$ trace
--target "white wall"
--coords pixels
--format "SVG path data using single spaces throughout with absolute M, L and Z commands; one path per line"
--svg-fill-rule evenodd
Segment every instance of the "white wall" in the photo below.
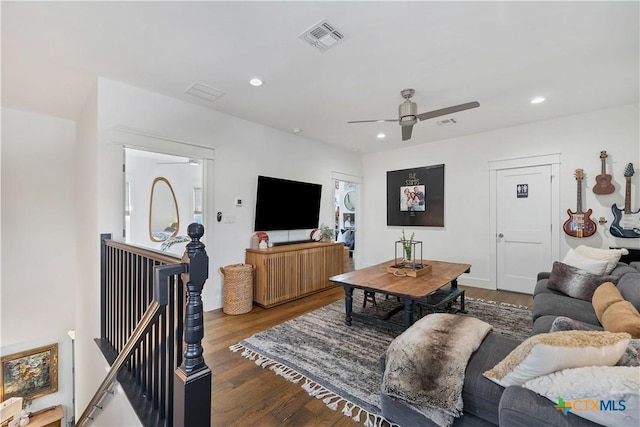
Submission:
M 320 222 L 333 223 L 332 185 L 331 170 L 355 176 L 361 175 L 360 155 L 315 142 L 300 136 L 286 133 L 138 88 L 100 78 L 98 104 L 100 146 L 110 154 L 106 158 L 117 159 L 119 148 L 109 140 L 112 128 L 135 129 L 154 135 L 214 149 L 213 172 L 208 174 L 206 164 L 204 194 L 209 197 L 205 205 L 205 242 L 210 259 L 210 278 L 205 287 L 204 304 L 206 310 L 220 308 L 222 303 L 222 276 L 219 272 L 219 267 L 244 261 L 244 251 L 249 245 L 253 230 L 255 195 L 258 175 L 263 175 L 323 184 Z M 101 232 L 121 230 L 122 218 L 122 206 L 112 201 L 123 199 L 119 196 L 105 202 L 99 210 L 111 214 L 112 220 L 100 228 Z M 108 166 L 103 157 L 100 167 L 104 175 L 111 180 L 110 189 L 123 187 L 116 159 Z M 226 217 L 234 217 L 234 222 L 216 222 L 215 215 L 219 210 Z M 242 198 L 245 202 L 243 207 L 235 207 L 235 198 Z M 281 235 L 275 235 L 275 239 L 283 239 Z M 294 232 L 291 238 L 297 238 Z
M 65 414 L 70 414 L 72 403 L 72 359 L 71 340 L 67 334 L 75 325 L 75 308 L 74 289 L 78 279 L 76 255 L 77 220 L 74 189 L 75 171 L 74 157 L 76 126 L 73 121 L 2 108 L 2 228 L 1 313 L 1 355 L 6 355 L 58 342 L 59 373 L 57 393 L 44 396 L 33 401 L 32 410 L 56 404 L 64 404 Z
M 424 241 L 425 258 L 468 263 L 472 265 L 471 273 L 462 277 L 460 282 L 495 289 L 495 284 L 489 283 L 489 238 L 489 162 L 493 161 L 555 153 L 561 153 L 560 182 L 560 225 L 567 219 L 566 209 L 576 210 L 576 182 L 573 176 L 575 169 L 583 168 L 587 174 L 583 191 L 583 209 L 593 208 L 593 218 L 606 217 L 610 222 L 604 227 L 599 226 L 595 236 L 579 239 L 567 236 L 560 230 L 561 258 L 569 248 L 582 244 L 598 247 L 617 245 L 640 248 L 640 239 L 620 239 L 611 237 L 608 228 L 612 219 L 611 206 L 614 202 L 623 206 L 625 182 L 622 173 L 627 162 L 637 162 L 640 157 L 639 111 L 638 104 L 546 121 L 474 135 L 372 154 L 364 156 L 363 215 L 359 215 L 363 267 L 392 258 L 393 242 L 398 239 L 403 227 L 386 227 L 386 171 L 439 164 L 445 164 L 445 228 L 420 227 L 404 229 L 415 231 L 416 239 Z M 595 196 L 591 190 L 600 171 L 600 150 L 606 150 L 614 167 L 607 172 L 613 175 L 617 192 L 607 196 Z M 636 175 L 633 179 L 632 208 L 636 209 L 640 203 L 639 179 Z

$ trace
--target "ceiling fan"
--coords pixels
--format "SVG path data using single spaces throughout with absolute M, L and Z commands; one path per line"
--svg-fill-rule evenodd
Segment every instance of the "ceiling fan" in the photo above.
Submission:
M 401 91 L 401 95 L 405 100 L 399 107 L 399 119 L 383 119 L 371 120 L 349 121 L 348 123 L 388 122 L 399 122 L 402 129 L 402 140 L 405 141 L 411 138 L 413 125 L 416 124 L 418 119 L 421 121 L 473 108 L 480 107 L 479 103 L 475 101 L 419 114 L 417 114 L 417 104 L 410 100 L 415 93 L 415 89 L 405 89 Z

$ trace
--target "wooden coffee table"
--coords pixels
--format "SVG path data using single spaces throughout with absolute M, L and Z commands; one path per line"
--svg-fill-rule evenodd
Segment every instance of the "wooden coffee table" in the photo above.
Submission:
M 414 308 L 417 303 L 432 309 L 437 309 L 449 305 L 459 297 L 461 306 L 459 311 L 464 312 L 464 290 L 457 287 L 457 279 L 461 274 L 470 272 L 471 265 L 429 260 L 422 260 L 423 265 L 431 265 L 431 271 L 418 277 L 404 276 L 399 277 L 387 271 L 387 268 L 394 265 L 394 259 L 377 265 L 331 277 L 330 281 L 343 286 L 345 293 L 345 321 L 347 325 L 351 325 L 353 317 L 361 318 L 396 329 L 404 330 L 414 323 Z M 368 315 L 364 313 L 353 312 L 353 293 L 354 289 L 384 294 L 398 298 L 403 303 L 383 316 Z M 387 321 L 390 317 L 404 309 L 404 325 Z M 448 284 L 450 288 L 445 289 Z

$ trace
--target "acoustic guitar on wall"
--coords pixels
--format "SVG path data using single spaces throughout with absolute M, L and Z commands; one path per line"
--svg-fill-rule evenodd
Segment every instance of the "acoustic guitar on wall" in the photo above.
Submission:
M 606 151 L 600 151 L 601 167 L 601 174 L 596 177 L 596 183 L 593 188 L 593 192 L 598 195 L 604 195 L 613 193 L 615 190 L 615 188 L 611 181 L 612 181 L 612 177 L 610 174 L 606 174 L 606 158 L 608 157 Z
M 634 174 L 634 171 L 632 163 L 628 163 L 625 168 L 624 175 L 626 181 L 624 210 L 619 209 L 616 204 L 612 205 L 612 211 L 614 215 L 614 220 L 610 227 L 611 234 L 616 237 L 627 238 L 640 238 L 640 209 L 635 212 L 631 212 L 631 178 Z
M 575 176 L 577 183 L 577 207 L 576 212 L 572 212 L 569 208 L 567 211 L 569 218 L 563 225 L 563 229 L 567 235 L 574 237 L 580 238 L 592 236 L 596 231 L 597 227 L 596 223 L 590 218 L 592 211 L 590 208 L 587 212 L 583 212 L 582 207 L 582 193 L 583 169 L 576 169 Z

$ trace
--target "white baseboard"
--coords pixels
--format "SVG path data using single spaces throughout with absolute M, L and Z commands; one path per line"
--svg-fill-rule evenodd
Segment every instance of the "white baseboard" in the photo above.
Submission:
M 459 278 L 458 283 L 461 285 L 468 285 L 474 287 L 492 290 L 496 290 L 496 287 L 490 283 L 491 282 L 487 279 L 476 278 L 471 276 L 464 275 Z

